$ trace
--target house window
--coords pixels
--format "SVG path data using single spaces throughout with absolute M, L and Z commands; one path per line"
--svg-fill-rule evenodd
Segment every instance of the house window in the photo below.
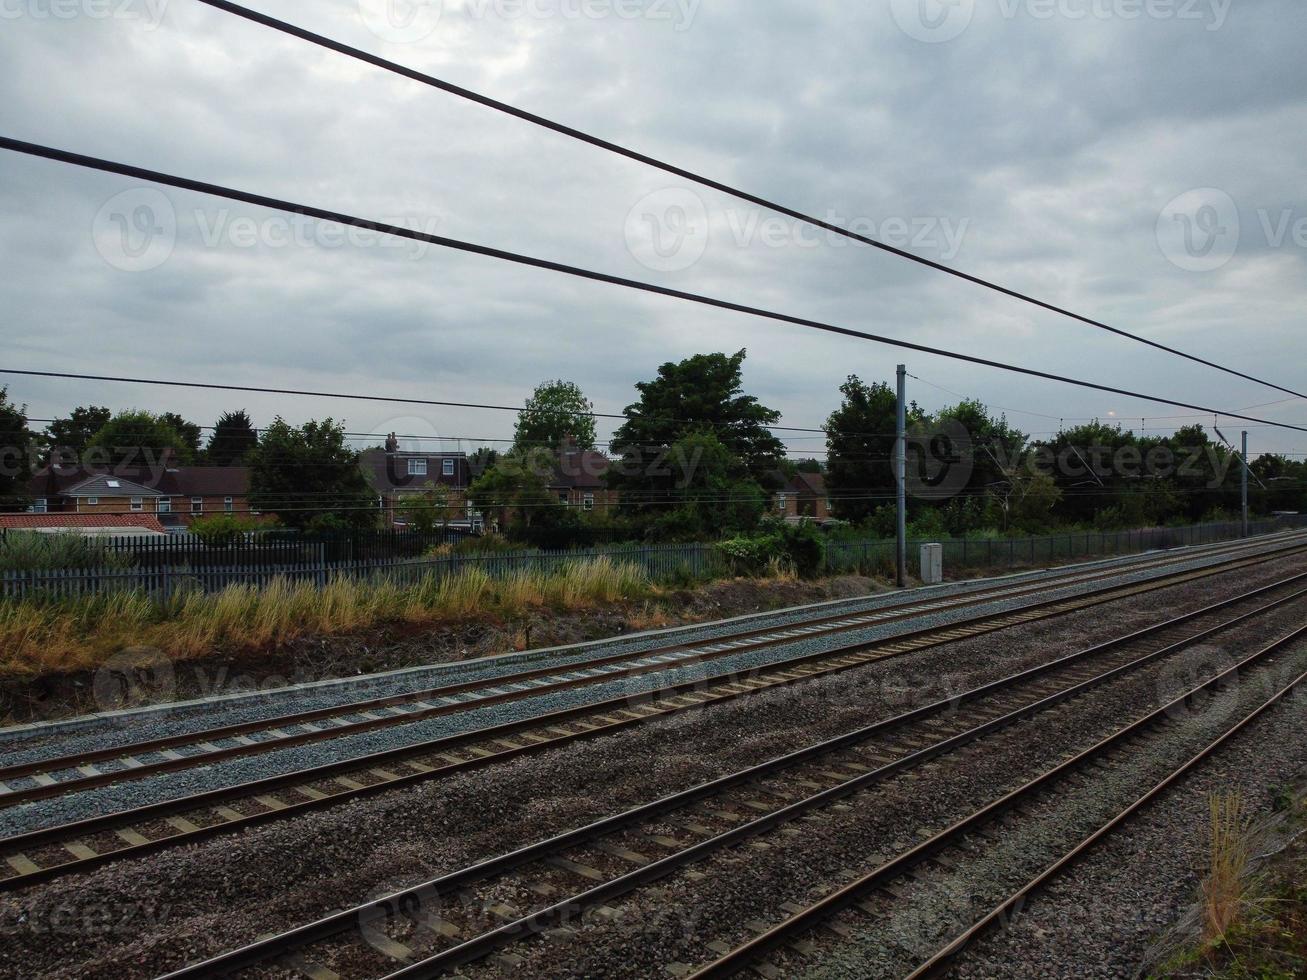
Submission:
M 453 476 L 455 473 L 455 461 L 452 459 L 444 459 L 442 462 L 442 474 L 445 476 Z
M 566 493 L 560 493 L 558 496 L 559 503 L 566 506 L 570 503 L 569 495 Z
M 172 513 L 172 508 L 171 499 L 166 497 L 158 499 L 156 503 L 156 511 L 161 514 Z
M 48 507 L 46 498 L 38 498 L 34 500 L 33 507 L 33 513 L 47 513 L 47 507 Z
M 428 459 L 408 459 L 408 475 L 413 476 L 425 476 L 428 472 Z
M 98 505 L 99 502 L 98 497 L 92 496 L 86 498 L 86 502 L 88 506 L 93 506 Z
M 193 497 L 191 500 L 191 514 L 199 514 L 203 513 L 203 497 Z
M 224 511 L 229 514 L 233 512 L 234 499 L 231 497 L 224 497 Z
M 583 509 L 589 511 L 594 509 L 595 501 L 595 497 L 593 493 L 587 493 L 583 495 Z
M 131 497 L 130 508 L 132 512 L 140 512 L 144 509 L 142 496 Z

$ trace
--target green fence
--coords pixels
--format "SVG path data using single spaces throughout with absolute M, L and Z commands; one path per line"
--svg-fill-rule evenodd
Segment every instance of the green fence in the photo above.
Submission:
M 942 544 L 945 574 L 958 570 L 1030 568 L 1097 558 L 1141 553 L 1146 551 L 1214 543 L 1237 539 L 1243 534 L 1242 523 L 1231 522 L 1176 527 L 1097 532 L 1093 531 L 1020 538 L 952 539 L 931 538 L 909 539 L 907 551 L 909 571 L 915 571 L 918 566 L 920 545 L 930 543 Z M 895 540 L 830 541 L 826 549 L 826 568 L 831 574 L 892 573 L 895 563 Z M 1249 535 L 1260 535 L 1307 526 L 1307 518 L 1291 517 L 1249 523 Z

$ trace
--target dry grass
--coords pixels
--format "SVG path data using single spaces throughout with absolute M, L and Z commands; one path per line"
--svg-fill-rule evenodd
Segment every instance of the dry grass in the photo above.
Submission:
M 385 623 L 428 624 L 461 620 L 484 613 L 516 618 L 529 610 L 550 607 L 565 612 L 654 595 L 656 591 L 641 568 L 604 559 L 572 562 L 555 574 L 523 571 L 497 581 L 475 567 L 441 579 L 429 576 L 410 585 L 387 580 L 332 579 L 324 586 L 278 579 L 266 587 L 232 586 L 216 594 L 190 592 L 160 603 L 130 591 L 55 602 L 0 602 L 0 675 L 28 677 L 93 669 L 127 646 L 153 646 L 178 661 L 204 656 L 218 649 L 268 648 L 308 635 L 341 635 Z
M 1249 873 L 1254 851 L 1251 818 L 1246 812 L 1242 798 L 1239 793 L 1213 794 L 1210 802 L 1211 822 L 1210 867 L 1202 886 L 1203 940 L 1213 947 L 1223 943 L 1232 926 L 1239 921 L 1247 909 L 1250 883 Z

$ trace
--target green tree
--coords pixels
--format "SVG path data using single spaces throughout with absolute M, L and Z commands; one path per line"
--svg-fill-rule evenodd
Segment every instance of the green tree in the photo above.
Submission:
M 766 505 L 766 495 L 762 487 L 747 473 L 713 431 L 688 432 L 670 447 L 669 460 L 687 475 L 676 489 L 676 504 L 653 519 L 650 526 L 651 536 L 661 540 L 702 540 L 753 529 L 762 518 Z
M 406 495 L 399 506 L 399 512 L 409 527 L 424 534 L 429 534 L 440 528 L 446 527 L 455 515 L 455 509 L 451 506 L 448 488 L 428 481 L 420 493 Z
M 329 418 L 322 421 L 310 421 L 297 428 L 278 417 L 261 435 L 257 448 L 250 455 L 250 502 L 255 509 L 275 515 L 289 527 L 312 530 L 343 529 L 365 529 L 375 526 L 378 513 L 375 493 L 360 464 L 359 453 L 347 444 L 343 426 Z
M 474 478 L 479 477 L 497 462 L 501 455 L 498 450 L 488 447 L 479 447 L 468 456 L 468 463 L 470 472 Z
M 29 500 L 28 485 L 34 466 L 33 436 L 27 425 L 26 406 L 19 406 L 9 401 L 7 388 L 0 388 L 0 509 L 17 509 L 26 507 Z
M 867 385 L 855 375 L 850 375 L 841 387 L 842 403 L 827 419 L 827 484 L 835 515 L 841 519 L 859 523 L 868 519 L 878 507 L 894 497 L 893 459 L 897 421 L 897 394 L 889 385 L 879 382 Z M 920 421 L 921 413 L 915 404 L 911 406 L 910 421 Z
M 651 520 L 681 504 L 695 480 L 693 452 L 673 455 L 673 448 L 686 438 L 711 433 L 729 457 L 728 478 L 731 482 L 751 481 L 760 488 L 773 489 L 784 446 L 768 429 L 780 419 L 780 413 L 762 405 L 754 396 L 742 393 L 742 367 L 747 352 L 743 350 L 729 356 L 722 353 L 703 354 L 660 366 L 655 380 L 636 384 L 641 398 L 624 410 L 626 420 L 613 436 L 623 458 L 605 475 L 609 486 L 622 493 L 621 510 L 641 520 Z M 706 448 L 701 441 L 685 448 Z
M 209 465 L 223 467 L 243 465 L 246 458 L 257 446 L 258 437 L 248 414 L 243 409 L 224 413 L 217 420 L 206 449 L 206 461 Z
M 519 414 L 515 429 L 514 446 L 521 451 L 538 447 L 559 448 L 566 438 L 572 438 L 580 449 L 593 449 L 597 443 L 593 404 L 586 398 L 578 385 L 570 381 L 557 380 L 540 384 L 526 402 L 524 410 Z
M 52 452 L 69 462 L 80 458 L 95 435 L 113 417 L 110 408 L 97 406 L 76 407 L 68 417 L 55 420 L 48 425 L 46 431 L 47 440 Z
M 201 450 L 202 429 L 198 424 L 192 423 L 175 413 L 167 412 L 158 416 L 161 420 L 174 429 L 182 439 L 189 452 L 187 458 L 193 462 L 198 460 Z
M 508 526 L 535 527 L 561 526 L 575 520 L 575 515 L 549 491 L 548 482 L 554 460 L 552 451 L 542 447 L 528 451 L 514 450 L 501 457 L 474 481 L 469 489 L 469 498 L 476 508 L 487 513 L 501 513 Z
M 193 461 L 193 450 L 187 438 L 162 416 L 145 411 L 134 410 L 117 413 L 97 431 L 87 443 L 87 450 L 97 450 L 105 456 L 108 465 L 150 465 L 159 461 L 166 452 L 174 453 L 177 463 L 188 464 Z

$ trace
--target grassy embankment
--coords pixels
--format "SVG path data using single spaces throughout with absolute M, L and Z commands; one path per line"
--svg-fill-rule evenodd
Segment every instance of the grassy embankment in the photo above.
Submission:
M 638 567 L 602 559 L 567 563 L 554 573 L 522 571 L 498 580 L 475 568 L 441 579 L 431 575 L 412 584 L 336 578 L 323 587 L 278 579 L 266 587 L 232 586 L 212 595 L 193 591 L 159 602 L 140 592 L 126 591 L 71 599 L 0 601 L 0 677 L 19 678 L 92 670 L 127 646 L 157 647 L 174 660 L 196 659 L 219 649 L 237 650 L 273 647 L 301 637 L 341 635 L 385 624 L 423 625 L 464 620 L 475 615 L 516 618 L 535 610 L 577 611 L 626 600 L 655 599 L 661 591 Z

